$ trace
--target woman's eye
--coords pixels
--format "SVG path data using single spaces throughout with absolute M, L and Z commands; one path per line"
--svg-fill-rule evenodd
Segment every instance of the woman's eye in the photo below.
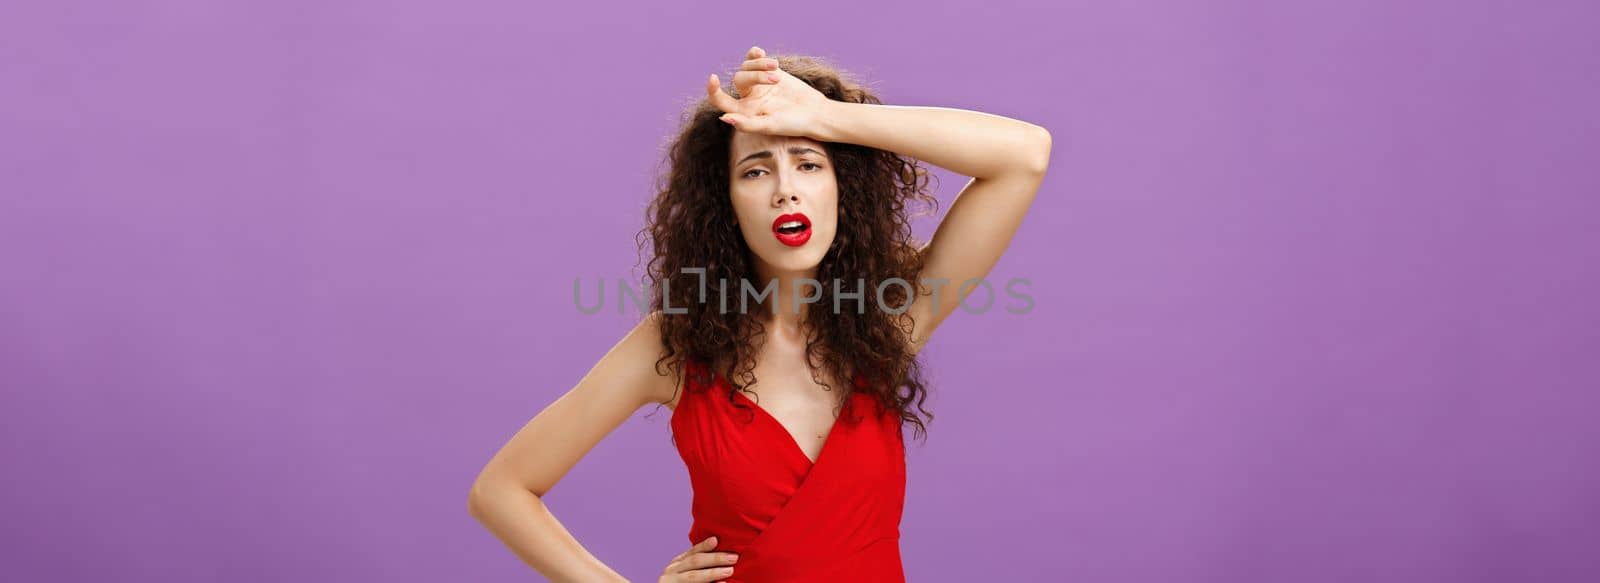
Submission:
M 753 168 L 742 174 L 742 177 L 747 179 L 757 177 L 756 173 L 765 173 L 765 170 L 757 168 Z M 809 162 L 801 163 L 801 168 L 810 171 L 818 170 L 822 168 L 820 164 Z

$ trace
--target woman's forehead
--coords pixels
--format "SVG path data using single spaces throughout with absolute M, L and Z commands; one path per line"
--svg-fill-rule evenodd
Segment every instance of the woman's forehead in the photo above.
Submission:
M 781 136 L 740 132 L 735 132 L 730 149 L 730 160 L 739 160 L 752 153 L 764 150 L 770 150 L 776 154 L 780 154 L 790 147 L 798 146 L 811 148 L 826 155 L 826 150 L 822 143 L 807 138 L 794 136 Z

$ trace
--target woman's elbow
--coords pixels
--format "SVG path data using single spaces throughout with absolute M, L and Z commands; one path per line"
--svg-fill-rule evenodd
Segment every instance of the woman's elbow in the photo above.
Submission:
M 469 515 L 481 520 L 496 506 L 495 501 L 509 492 L 521 489 L 519 485 L 502 480 L 487 476 L 483 476 L 476 479 L 469 490 L 467 505 Z
M 467 502 L 467 507 L 469 515 L 476 519 L 482 520 L 485 515 L 490 504 L 488 499 L 492 496 L 489 486 L 481 479 L 474 482 L 469 491 Z
M 1032 125 L 1031 135 L 1027 149 L 1028 155 L 1027 169 L 1031 173 L 1038 176 L 1044 175 L 1049 167 L 1052 147 L 1052 134 L 1042 126 Z

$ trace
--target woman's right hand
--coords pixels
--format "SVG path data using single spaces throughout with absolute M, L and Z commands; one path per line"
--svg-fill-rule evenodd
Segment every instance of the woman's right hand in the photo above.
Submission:
M 723 581 L 734 572 L 731 566 L 737 559 L 737 554 L 724 552 L 712 552 L 717 543 L 716 537 L 712 536 L 696 544 L 674 558 L 664 570 L 658 583 L 678 583 Z

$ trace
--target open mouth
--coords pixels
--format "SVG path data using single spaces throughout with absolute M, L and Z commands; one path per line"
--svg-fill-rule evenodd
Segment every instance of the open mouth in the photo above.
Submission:
M 812 233 L 810 220 L 802 213 L 781 214 L 774 222 L 772 226 L 775 237 L 783 244 L 793 247 L 804 245 L 809 239 Z

